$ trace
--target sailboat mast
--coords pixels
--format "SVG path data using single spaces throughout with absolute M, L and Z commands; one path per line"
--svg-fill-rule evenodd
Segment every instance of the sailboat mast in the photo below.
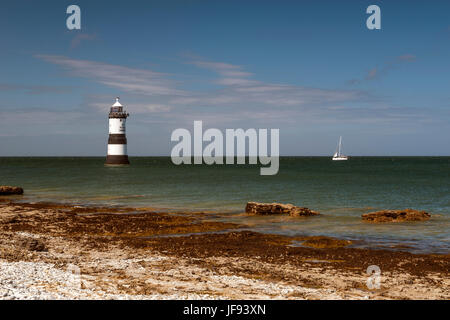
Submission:
M 342 137 L 341 135 L 339 141 L 338 156 L 341 156 L 341 147 L 342 141 Z

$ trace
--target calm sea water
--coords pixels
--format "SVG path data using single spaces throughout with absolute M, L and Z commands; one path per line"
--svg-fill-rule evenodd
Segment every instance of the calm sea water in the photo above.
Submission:
M 354 157 L 347 161 L 333 161 L 328 157 L 284 157 L 280 159 L 280 172 L 274 176 L 259 176 L 259 166 L 240 165 L 230 166 L 184 165 L 175 167 L 168 157 L 130 157 L 131 167 L 104 167 L 104 158 L 26 158 L 0 158 L 0 185 L 18 185 L 25 189 L 24 201 L 54 201 L 67 203 L 158 207 L 164 209 L 208 210 L 219 213 L 222 220 L 244 222 L 254 230 L 292 235 L 324 235 L 355 239 L 358 246 L 384 247 L 403 246 L 414 252 L 450 253 L 450 157 Z M 323 216 L 308 218 L 272 217 L 249 217 L 242 214 L 247 201 L 290 203 L 320 211 Z M 411 208 L 429 211 L 434 216 L 426 222 L 375 225 L 362 222 L 360 216 L 364 213 L 380 209 L 398 209 Z

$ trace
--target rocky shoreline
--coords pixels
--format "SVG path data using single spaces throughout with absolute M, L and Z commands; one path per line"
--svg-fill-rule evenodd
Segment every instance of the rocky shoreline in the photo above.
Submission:
M 84 207 L 47 203 L 17 203 L 4 199 L 0 203 L 0 299 L 450 299 L 450 255 L 413 254 L 406 252 L 352 248 L 349 241 L 324 237 L 291 237 L 246 231 L 244 225 L 216 221 L 206 212 L 157 212 L 151 208 L 126 208 Z M 371 264 L 381 268 L 381 288 L 367 288 L 369 275 L 365 272 Z

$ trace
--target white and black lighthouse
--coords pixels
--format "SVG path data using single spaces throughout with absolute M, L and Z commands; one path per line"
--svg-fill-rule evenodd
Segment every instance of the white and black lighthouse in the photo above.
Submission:
M 129 164 L 127 152 L 126 125 L 126 119 L 129 115 L 124 109 L 119 101 L 119 97 L 117 97 L 115 102 L 112 106 L 109 113 L 109 135 L 107 153 L 106 161 L 106 165 L 125 165 Z

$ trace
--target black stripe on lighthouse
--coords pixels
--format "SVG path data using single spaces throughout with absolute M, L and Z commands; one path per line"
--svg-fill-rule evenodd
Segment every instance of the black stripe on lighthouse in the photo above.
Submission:
M 106 164 L 111 165 L 125 165 L 129 164 L 129 162 L 128 155 L 107 155 L 106 160 Z
M 127 144 L 126 134 L 109 134 L 108 144 Z

